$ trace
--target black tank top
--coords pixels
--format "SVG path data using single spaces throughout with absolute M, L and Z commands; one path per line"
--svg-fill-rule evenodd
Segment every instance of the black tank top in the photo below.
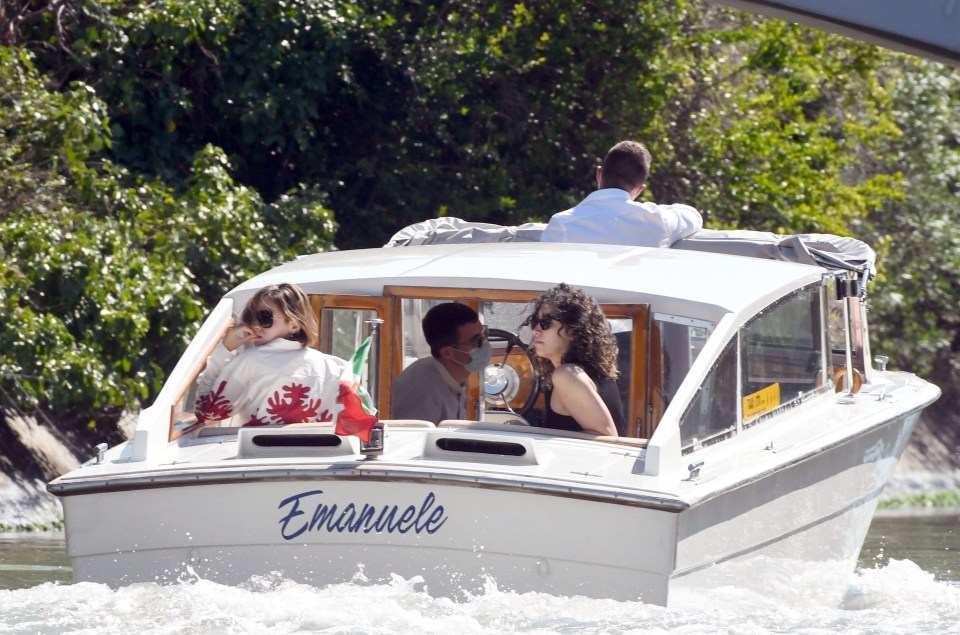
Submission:
M 598 381 L 594 379 L 599 395 L 611 414 L 618 434 L 622 436 L 627 433 L 626 423 L 622 413 L 619 389 L 615 379 L 608 378 Z M 584 430 L 572 416 L 559 414 L 553 411 L 551 407 L 552 390 L 545 392 L 546 413 L 542 427 L 556 429 L 583 432 Z

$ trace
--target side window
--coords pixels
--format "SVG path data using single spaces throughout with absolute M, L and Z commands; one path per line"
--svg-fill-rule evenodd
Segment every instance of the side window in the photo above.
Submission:
M 660 358 L 659 371 L 655 384 L 658 390 L 657 399 L 661 400 L 664 410 L 669 404 L 702 349 L 712 324 L 696 320 L 658 313 L 654 315 L 655 325 L 655 335 Z
M 404 298 L 401 302 L 401 347 L 402 355 L 401 370 L 417 360 L 431 355 L 430 347 L 423 334 L 422 327 L 422 320 L 430 308 L 445 301 L 444 300 L 434 299 L 418 299 Z
M 373 334 L 379 315 L 375 310 L 357 309 L 324 308 L 321 312 L 320 347 L 321 351 L 349 361 L 369 337 Z M 363 359 L 362 353 L 357 357 L 363 361 L 360 380 L 361 386 L 373 397 L 376 406 L 381 406 L 377 401 L 378 390 L 376 373 L 370 371 L 378 366 L 374 361 L 377 354 L 377 346 L 370 346 L 366 351 L 366 359 Z
M 698 390 L 683 416 L 680 425 L 682 447 L 686 450 L 694 449 L 698 445 L 730 436 L 736 428 L 738 411 L 737 404 L 737 343 L 735 338 L 722 352 L 716 364 Z
M 741 329 L 739 335 L 728 344 L 681 419 L 681 444 L 686 452 L 701 445 L 728 437 L 736 431 L 738 416 L 742 417 L 744 427 L 756 423 L 762 416 L 790 403 L 799 401 L 817 391 L 826 389 L 822 377 L 824 341 L 824 318 L 822 310 L 822 291 L 820 285 L 812 285 L 769 307 Z
M 320 350 L 324 352 L 344 359 L 348 361 L 372 332 L 372 320 L 378 319 L 377 312 L 372 310 L 346 309 L 336 309 L 324 308 L 321 314 L 321 333 Z
M 742 364 L 743 420 L 747 423 L 780 406 L 802 398 L 806 394 L 816 390 L 821 383 L 822 353 L 823 344 L 820 287 L 815 286 L 796 293 L 768 309 L 742 329 Z

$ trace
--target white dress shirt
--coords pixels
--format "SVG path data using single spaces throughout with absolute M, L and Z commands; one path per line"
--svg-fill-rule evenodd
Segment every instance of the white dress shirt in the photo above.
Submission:
M 682 204 L 660 205 L 648 202 L 632 201 L 628 192 L 617 188 L 605 188 L 593 192 L 575 207 L 552 216 L 540 238 L 541 242 L 566 242 L 612 244 L 657 247 L 668 247 L 678 240 L 690 236 L 703 227 L 702 215 L 693 207 Z

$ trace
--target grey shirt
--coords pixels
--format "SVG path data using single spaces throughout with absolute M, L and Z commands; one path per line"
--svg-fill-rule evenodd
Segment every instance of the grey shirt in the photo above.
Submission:
M 392 415 L 396 419 L 419 419 L 438 423 L 447 419 L 465 419 L 465 389 L 449 373 L 438 360 L 430 356 L 418 360 L 409 365 L 398 377 L 394 385 Z

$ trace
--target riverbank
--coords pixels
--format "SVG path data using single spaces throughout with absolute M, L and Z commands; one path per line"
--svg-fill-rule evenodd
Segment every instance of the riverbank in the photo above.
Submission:
M 7 412 L 0 416 L 0 491 L 0 532 L 45 530 L 61 528 L 63 523 L 59 501 L 46 491 L 46 483 L 57 476 L 73 469 L 92 457 L 95 444 L 82 443 L 65 435 L 51 424 Z M 960 414 L 945 411 L 951 407 L 940 400 L 925 411 L 890 481 L 881 496 L 880 509 L 886 511 L 909 508 L 954 507 L 960 503 Z M 129 437 L 135 424 L 135 416 L 127 415 L 116 424 L 117 432 L 123 437 Z
M 29 416 L 9 410 L 0 410 L 0 532 L 58 529 L 63 526 L 62 510 L 58 499 L 46 491 L 47 482 L 78 467 L 93 456 L 99 438 L 112 445 L 132 435 L 136 420 L 136 414 L 128 413 L 111 425 L 103 425 L 96 438 L 86 438 L 61 428 L 48 419 Z
M 881 497 L 881 508 L 947 506 L 956 506 L 960 500 L 960 410 L 957 403 L 951 403 L 950 395 L 944 395 L 923 413 L 897 466 Z

